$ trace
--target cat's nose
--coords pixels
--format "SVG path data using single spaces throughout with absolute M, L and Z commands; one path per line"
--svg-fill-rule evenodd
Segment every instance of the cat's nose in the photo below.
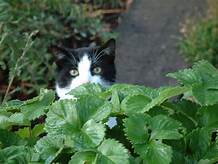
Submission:
M 85 80 L 81 81 L 81 84 L 85 84 L 91 82 L 88 80 Z

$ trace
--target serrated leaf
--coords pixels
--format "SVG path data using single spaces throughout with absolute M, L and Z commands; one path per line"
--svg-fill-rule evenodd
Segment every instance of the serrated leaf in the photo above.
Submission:
M 30 132 L 31 134 L 30 129 L 29 127 L 26 127 L 24 128 L 19 129 L 16 133 L 18 135 L 22 138 L 29 138 L 30 136 Z
M 207 82 L 201 84 L 197 84 L 193 86 L 192 92 L 194 97 L 195 97 L 199 104 L 209 106 L 207 105 L 212 105 L 217 103 L 218 101 L 218 86 L 217 88 L 218 84 L 218 78 L 216 79 L 214 79 L 211 81 L 208 80 Z
M 98 122 L 108 117 L 109 115 L 107 104 L 109 103 L 104 100 L 94 96 L 87 96 L 81 98 L 77 100 L 63 100 L 55 102 L 50 108 L 47 119 L 46 120 L 45 129 L 46 127 L 47 132 L 52 133 L 71 133 L 71 130 L 77 130 L 81 128 L 88 120 L 93 119 Z M 68 130 L 71 129 L 70 131 Z
M 191 86 L 196 83 L 201 83 L 201 79 L 200 75 L 196 74 L 192 69 L 185 69 L 174 73 L 171 73 L 167 74 L 167 76 L 173 78 L 177 79 L 180 83 L 186 86 Z
M 153 164 L 167 164 L 171 163 L 172 157 L 172 151 L 171 147 L 158 141 L 152 141 L 147 144 L 140 144 L 134 145 L 135 149 L 135 150 L 146 163 Z
M 57 134 L 62 134 L 69 137 L 72 142 L 73 142 L 72 146 L 74 146 L 78 149 L 86 148 L 95 147 L 100 144 L 104 137 L 105 131 L 104 125 L 98 122 L 107 117 L 110 113 L 106 109 L 105 105 L 105 101 L 97 97 L 87 96 L 81 98 L 77 100 L 62 100 L 57 102 L 52 105 L 47 117 L 45 127 L 46 131 L 50 134 L 59 135 Z
M 0 127 L 1 129 L 5 129 L 9 127 L 11 124 L 9 117 L 9 114 L 7 113 L 0 113 Z
M 10 122 L 14 125 L 22 125 L 29 126 L 31 124 L 30 121 L 28 121 L 25 117 L 23 113 L 16 113 L 12 114 L 9 118 Z
M 201 76 L 202 80 L 204 80 L 205 81 L 218 76 L 218 72 L 216 68 L 211 64 L 207 61 L 205 60 L 201 60 L 203 61 L 196 62 L 193 66 L 193 70 L 195 71 Z
M 154 97 L 158 96 L 158 91 L 155 89 L 147 87 L 135 85 L 125 84 L 116 84 L 112 86 L 108 91 L 108 92 L 112 92 L 117 91 L 118 95 L 119 95 L 120 99 L 121 100 L 127 96 L 132 95 L 144 95 L 150 98 L 154 98 Z
M 96 163 L 113 164 L 128 164 L 129 162 L 129 157 L 128 152 L 123 146 L 123 145 L 115 140 L 109 139 L 107 139 L 102 142 L 102 143 L 98 148 L 99 153 L 98 154 L 96 159 Z
M 49 164 L 50 163 L 60 154 L 64 147 L 64 138 L 63 140 L 62 136 L 46 136 L 37 141 L 37 142 L 35 146 L 35 150 L 40 154 L 40 156 L 44 161 L 45 159 L 45 163 Z
M 144 112 L 148 111 L 152 108 L 157 105 L 159 105 L 168 99 L 173 97 L 176 96 L 177 96 L 186 92 L 190 90 L 189 88 L 185 87 L 170 87 L 162 89 L 159 93 L 159 96 L 158 96 L 151 101 L 151 102 L 147 104 L 145 108 L 143 110 Z
M 218 161 L 218 144 L 216 144 L 211 147 L 209 149 L 202 159 L 206 159 L 209 160 L 210 163 L 217 163 Z
M 17 100 L 13 100 L 9 101 L 0 106 L 0 111 L 7 111 L 20 110 L 20 108 L 23 103 L 23 101 Z
M 70 162 L 69 160 L 69 164 L 94 164 L 94 159 L 95 161 L 96 154 L 95 152 L 87 151 L 85 152 L 78 152 L 76 153 L 72 156 Z
M 187 147 L 188 147 L 190 152 L 192 152 L 192 156 L 196 159 L 198 159 L 198 160 L 206 154 L 209 148 L 211 138 L 210 131 L 209 129 L 203 128 L 199 128 L 195 129 L 190 133 L 186 136 Z
M 142 113 L 145 111 L 143 110 L 146 106 L 151 100 L 151 99 L 143 95 L 129 95 L 131 96 L 127 96 L 122 102 L 121 105 L 121 109 L 128 115 L 130 115 L 136 113 Z
M 157 115 L 151 119 L 151 122 L 150 127 L 152 132 L 151 133 L 151 139 L 178 139 L 182 137 L 183 136 L 179 133 L 179 129 L 180 130 L 183 128 L 181 123 L 167 116 L 163 115 Z
M 218 128 L 218 119 L 217 121 L 218 115 L 218 106 L 217 104 L 212 106 L 207 106 L 201 107 L 198 113 L 199 121 L 201 126 L 208 127 Z
M 6 130 L 0 129 L 0 148 L 3 148 L 8 147 L 14 145 L 14 146 L 25 145 L 26 143 L 27 142 L 14 133 Z
M 103 89 L 99 84 L 91 83 L 86 83 L 88 84 L 79 85 L 81 86 L 77 87 L 68 93 L 70 95 L 74 95 L 72 96 L 79 98 L 77 97 L 93 94 L 91 95 L 96 95 L 100 94 L 103 90 Z
M 31 153 L 29 148 L 24 146 L 11 146 L 4 149 L 1 149 L 0 152 L 0 163 L 9 164 L 14 164 L 14 163 L 18 164 L 22 164 L 30 162 L 31 158 Z
M 178 73 L 169 74 L 169 76 L 178 79 L 182 84 L 186 86 L 191 87 L 193 95 L 199 104 L 204 105 L 212 105 L 218 102 L 217 95 L 218 97 L 218 71 L 211 64 L 206 61 L 200 61 L 195 64 L 192 69 L 187 69 L 177 72 Z
M 113 107 L 112 111 L 115 112 L 120 112 L 121 106 L 119 96 L 117 91 L 115 89 L 113 92 L 112 90 L 111 102 Z
M 130 117 L 125 119 L 124 122 L 125 132 L 128 138 L 132 143 L 136 144 L 143 143 L 147 143 L 149 138 L 148 128 L 149 122 L 150 124 L 151 117 L 149 115 L 145 114 L 135 114 Z
M 38 124 L 33 128 L 31 133 L 33 134 L 30 134 L 34 137 L 37 137 L 41 134 L 45 132 L 44 128 L 44 124 Z
M 183 114 L 186 117 L 191 120 L 196 124 L 196 116 L 198 111 L 200 107 L 199 105 L 193 102 L 186 100 L 181 100 L 177 102 L 176 101 L 173 105 L 173 109 L 178 113 L 179 113 Z
M 21 107 L 21 111 L 25 116 L 28 120 L 33 120 L 44 114 L 48 110 L 48 106 L 54 101 L 55 97 L 54 91 L 48 90 L 42 90 L 41 88 L 40 93 L 40 95 L 30 100 L 26 101 L 25 102 Z
M 76 101 L 75 107 L 77 111 L 80 118 L 80 120 L 82 124 L 86 122 L 87 120 L 92 119 L 97 120 L 95 121 L 100 121 L 108 117 L 110 113 L 111 109 L 111 107 L 108 102 L 102 99 L 95 96 L 85 96 Z
M 94 148 L 94 147 L 98 146 L 103 139 L 105 134 L 105 128 L 103 124 L 97 123 L 93 120 L 88 120 L 83 126 L 80 131 L 76 133 L 71 133 L 73 134 L 69 137 L 74 141 L 74 146 L 78 149 Z

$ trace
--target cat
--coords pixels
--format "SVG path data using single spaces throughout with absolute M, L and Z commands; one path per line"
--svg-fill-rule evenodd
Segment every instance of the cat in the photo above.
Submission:
M 75 98 L 68 94 L 71 90 L 83 84 L 88 83 L 97 83 L 105 87 L 111 86 L 115 81 L 116 74 L 115 61 L 115 39 L 111 39 L 101 46 L 89 47 L 85 47 L 76 49 L 72 49 L 61 47 L 56 47 L 54 53 L 55 51 L 57 69 L 56 90 L 57 95 L 61 99 L 70 99 Z M 110 129 L 117 125 L 116 117 L 109 117 L 107 124 Z
M 88 83 L 97 83 L 105 87 L 111 86 L 115 81 L 116 73 L 115 62 L 114 64 L 115 58 L 115 39 L 111 39 L 101 46 L 90 47 L 86 47 L 74 49 L 67 48 L 59 46 L 55 47 L 55 53 L 57 69 L 56 90 L 57 95 L 61 99 L 68 99 L 73 97 L 68 94 L 71 90 L 83 84 Z

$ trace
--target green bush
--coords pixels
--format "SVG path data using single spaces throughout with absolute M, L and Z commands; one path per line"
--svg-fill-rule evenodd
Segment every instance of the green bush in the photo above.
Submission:
M 111 88 L 105 89 L 96 84 L 86 84 L 74 89 L 70 94 L 74 95 L 75 99 L 54 101 L 54 91 L 50 90 L 41 90 L 40 95 L 30 100 L 24 101 L 14 100 L 4 103 L 0 108 L 0 163 L 60 163 L 83 164 L 102 164 L 106 163 L 111 164 L 140 164 L 144 163 L 155 164 L 161 164 L 176 163 L 180 164 L 189 163 L 218 163 L 218 141 L 217 137 L 218 123 L 218 72 L 212 65 L 204 61 L 195 64 L 192 69 L 187 69 L 168 74 L 168 76 L 177 79 L 181 85 L 175 86 L 164 87 L 156 89 L 133 85 L 121 84 L 113 85 Z M 111 115 L 117 117 L 118 125 L 111 129 L 106 125 L 108 120 Z M 175 100 L 175 98 L 183 93 L 183 98 Z M 42 118 L 46 118 L 45 123 Z
M 1 85 L 5 85 L 12 79 L 13 82 L 7 95 L 15 95 L 12 93 L 24 93 L 19 97 L 25 98 L 25 96 L 40 90 L 41 87 L 53 86 L 55 74 L 55 64 L 54 66 L 51 52 L 47 50 L 52 44 L 56 44 L 63 41 L 72 47 L 83 46 L 83 43 L 92 43 L 97 41 L 95 40 L 104 40 L 114 35 L 110 32 L 105 30 L 104 24 L 102 21 L 101 17 L 91 17 L 89 16 L 92 11 L 91 6 L 85 3 L 76 3 L 70 0 L 44 0 L 40 1 L 32 0 L 2 0 L 0 3 L 0 76 L 4 76 L 1 79 Z M 24 50 L 27 43 L 27 39 L 31 34 L 30 43 L 27 48 L 27 52 L 23 55 Z M 1 91 L 0 96 L 0 101 L 2 100 L 3 94 Z M 15 64 L 18 67 L 15 69 Z
M 207 60 L 213 64 L 213 65 L 218 66 L 218 19 L 208 19 L 210 20 L 205 20 L 198 23 L 194 25 L 193 26 L 190 31 L 189 30 L 185 37 L 180 44 L 180 48 L 182 52 L 185 56 L 188 61 L 192 63 L 203 59 Z

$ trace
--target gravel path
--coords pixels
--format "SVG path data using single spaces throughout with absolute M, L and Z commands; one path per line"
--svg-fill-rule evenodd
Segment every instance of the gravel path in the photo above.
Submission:
M 180 36 L 180 31 L 181 25 L 187 17 L 200 17 L 206 8 L 206 0 L 135 0 L 128 13 L 124 14 L 120 25 L 117 30 L 121 34 L 117 42 L 117 57 L 116 61 L 117 67 L 117 82 L 129 83 L 157 87 L 174 83 L 174 81 L 164 76 L 169 72 L 173 72 L 179 69 L 187 66 L 182 56 L 179 54 L 177 46 L 178 40 Z

